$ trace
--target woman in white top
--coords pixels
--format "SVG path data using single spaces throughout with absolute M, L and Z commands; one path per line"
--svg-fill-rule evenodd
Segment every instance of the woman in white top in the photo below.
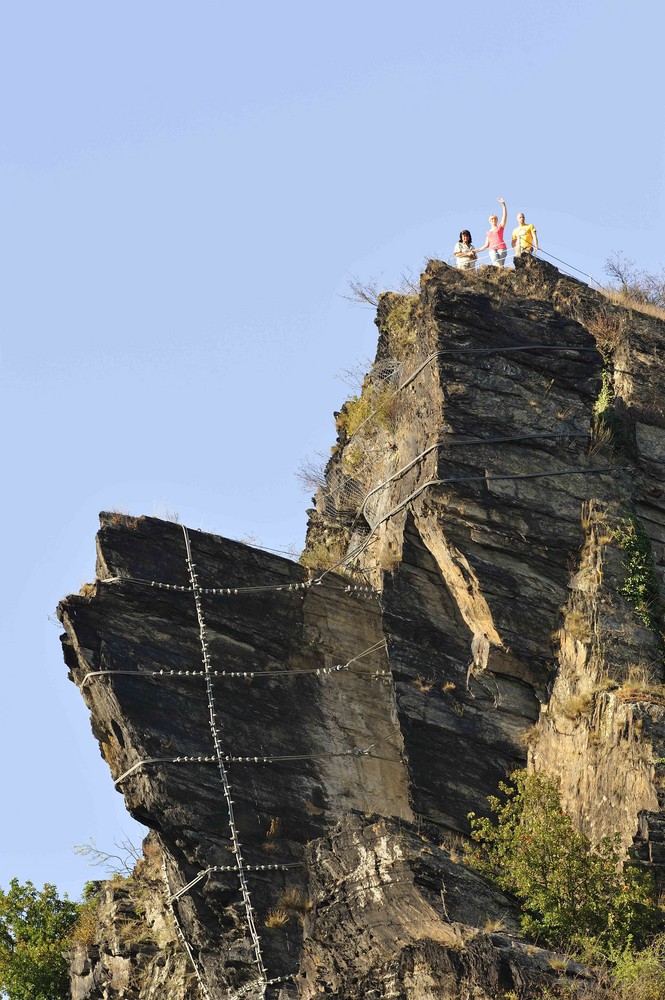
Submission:
M 460 231 L 460 238 L 455 246 L 454 251 L 457 267 L 463 269 L 475 269 L 476 259 L 476 252 L 473 246 L 470 232 L 467 230 Z

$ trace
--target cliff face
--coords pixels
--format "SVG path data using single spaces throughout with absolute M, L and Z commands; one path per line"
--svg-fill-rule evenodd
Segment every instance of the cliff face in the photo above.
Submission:
M 661 774 L 665 736 L 659 605 L 636 601 L 625 570 L 632 537 L 653 557 L 653 580 L 665 573 L 663 322 L 624 310 L 538 260 L 524 259 L 514 271 L 491 269 L 468 275 L 432 261 L 417 297 L 383 295 L 378 311 L 379 353 L 360 395 L 338 414 L 339 437 L 310 517 L 305 567 L 238 543 L 152 519 L 102 515 L 95 585 L 61 603 L 65 659 L 91 710 L 93 729 L 129 810 L 154 831 L 168 906 L 201 996 L 221 997 L 496 997 L 511 989 L 526 997 L 535 983 L 554 975 L 545 955 L 520 943 L 512 904 L 461 864 L 457 843 L 506 772 L 527 763 L 558 776 L 567 809 L 593 838 L 616 830 L 647 864 L 662 865 Z M 120 985 L 112 969 L 117 946 L 102 923 L 93 949 L 72 965 L 76 997 L 152 996 L 146 987 Z M 163 997 L 190 997 L 183 979 L 164 977 Z

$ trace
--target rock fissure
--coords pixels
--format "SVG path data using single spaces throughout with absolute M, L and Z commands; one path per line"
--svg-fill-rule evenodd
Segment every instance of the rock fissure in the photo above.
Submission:
M 355 414 L 368 414 L 348 436 L 349 405 L 338 416 L 339 437 L 310 513 L 305 565 L 204 532 L 192 532 L 189 580 L 181 527 L 154 519 L 101 515 L 96 584 L 60 604 L 66 662 L 91 712 L 93 731 L 132 814 L 157 832 L 152 842 L 166 868 L 171 908 L 187 945 L 183 953 L 175 928 L 144 947 L 113 935 L 113 898 L 103 905 L 95 942 L 71 961 L 74 1000 L 140 995 L 168 1000 L 308 997 L 491 1000 L 512 989 L 522 998 L 557 977 L 544 952 L 521 941 L 516 904 L 463 865 L 469 811 L 481 813 L 507 771 L 527 765 L 558 778 L 566 810 L 593 840 L 618 831 L 624 846 L 659 874 L 665 863 L 665 704 L 662 648 L 622 591 L 626 568 L 616 530 L 627 508 L 642 519 L 660 586 L 665 582 L 665 444 L 663 323 L 622 310 L 540 260 L 524 259 L 513 272 L 464 274 L 432 261 L 422 278 L 419 301 L 409 303 L 408 338 L 395 318 L 398 295 L 379 300 L 376 375 L 367 379 Z M 622 429 L 620 453 L 595 413 L 605 364 L 614 383 L 613 420 Z M 598 337 L 598 315 L 618 331 L 611 350 Z M 150 906 L 166 915 L 166 902 L 155 889 Z

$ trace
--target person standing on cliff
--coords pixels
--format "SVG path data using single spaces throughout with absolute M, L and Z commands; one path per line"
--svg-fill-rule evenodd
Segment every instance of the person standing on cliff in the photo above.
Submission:
M 524 254 L 531 254 L 538 249 L 538 240 L 536 228 L 533 224 L 526 224 L 524 212 L 520 212 L 517 216 L 518 226 L 513 230 L 512 237 L 512 246 L 515 251 L 515 257 Z
M 500 197 L 496 200 L 502 205 L 502 216 L 500 225 L 496 214 L 490 215 L 489 220 L 491 228 L 487 231 L 485 243 L 482 247 L 477 248 L 477 253 L 489 248 L 489 254 L 491 265 L 504 267 L 507 254 L 507 247 L 504 237 L 504 230 L 507 219 L 507 210 L 505 201 Z
M 460 232 L 460 237 L 454 248 L 454 252 L 457 267 L 463 269 L 475 269 L 476 259 L 476 251 L 472 243 L 472 238 L 469 230 L 464 230 Z

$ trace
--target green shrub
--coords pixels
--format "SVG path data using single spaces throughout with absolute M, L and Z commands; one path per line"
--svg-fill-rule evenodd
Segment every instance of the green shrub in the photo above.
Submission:
M 598 396 L 594 404 L 593 410 L 596 416 L 605 418 L 608 414 L 613 413 L 615 397 L 611 368 L 606 360 L 601 373 L 601 388 Z
M 636 516 L 631 514 L 624 519 L 623 526 L 615 530 L 615 538 L 624 551 L 626 576 L 620 589 L 622 594 L 633 604 L 637 615 L 646 626 L 654 630 L 658 628 L 658 607 L 660 599 L 660 590 L 655 571 L 651 541 L 641 522 Z
M 361 396 L 355 395 L 345 402 L 337 420 L 338 430 L 345 430 L 347 437 L 351 438 L 362 425 L 371 418 L 386 430 L 393 430 L 398 397 L 394 389 L 389 386 L 376 386 L 371 383 L 362 390 Z
M 415 295 L 406 295 L 398 298 L 393 305 L 386 318 L 386 324 L 400 346 L 407 347 L 416 342 L 417 323 L 419 311 L 419 297 Z
M 601 377 L 601 387 L 593 408 L 592 437 L 595 446 L 605 443 L 613 445 L 619 451 L 623 451 L 625 447 L 625 440 L 622 424 L 617 415 L 615 408 L 615 393 L 613 379 L 613 367 L 609 355 L 605 355 Z
M 330 569 L 338 565 L 346 553 L 346 546 L 342 538 L 325 541 L 320 540 L 305 548 L 299 558 L 300 564 L 311 569 Z
M 510 777 L 510 783 L 500 783 L 503 798 L 491 797 L 487 800 L 494 818 L 477 818 L 470 813 L 472 838 L 478 846 L 469 850 L 469 862 L 503 889 L 513 893 L 521 903 L 523 931 L 530 937 L 557 948 L 571 949 L 590 939 L 600 948 L 624 948 L 631 942 L 641 945 L 659 924 L 660 911 L 653 901 L 653 888 L 650 875 L 623 860 L 618 837 L 604 839 L 597 847 L 575 830 L 569 817 L 562 810 L 557 785 L 545 775 L 516 771 Z
M 79 945 L 85 947 L 90 947 L 95 943 L 98 926 L 99 898 L 100 882 L 87 882 L 84 888 L 82 901 L 76 905 L 78 912 L 76 920 L 71 929 L 69 939 L 70 946 Z
M 665 935 L 660 935 L 651 941 L 649 947 L 637 952 L 630 948 L 626 948 L 620 953 L 613 956 L 613 977 L 622 987 L 621 998 L 627 1000 L 661 1000 L 665 995 Z

